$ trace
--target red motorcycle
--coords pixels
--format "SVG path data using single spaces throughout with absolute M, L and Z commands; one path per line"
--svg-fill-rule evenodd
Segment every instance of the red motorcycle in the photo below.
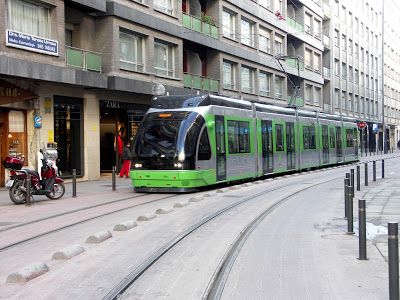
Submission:
M 4 168 L 10 169 L 10 178 L 6 183 L 6 187 L 10 188 L 9 195 L 12 201 L 17 204 L 21 204 L 26 202 L 26 182 L 27 174 L 31 174 L 31 180 L 30 197 L 33 195 L 44 195 L 53 200 L 61 198 L 65 192 L 65 187 L 61 178 L 57 177 L 56 172 L 51 161 L 47 159 L 47 155 L 41 150 L 39 151 L 43 154 L 41 172 L 41 180 L 38 172 L 27 169 L 22 169 L 24 164 L 22 160 L 12 157 L 7 157 L 1 162 Z

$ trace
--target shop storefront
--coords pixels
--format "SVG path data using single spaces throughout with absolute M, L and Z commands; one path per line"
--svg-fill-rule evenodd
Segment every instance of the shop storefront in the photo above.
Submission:
M 123 144 L 129 141 L 132 147 L 137 131 L 139 125 L 149 107 L 149 105 L 138 104 L 125 102 L 109 101 L 99 100 L 100 110 L 100 168 L 101 172 L 108 172 L 112 170 L 112 166 L 117 166 L 118 170 L 121 164 L 118 152 L 118 145 L 117 138 L 119 133 Z

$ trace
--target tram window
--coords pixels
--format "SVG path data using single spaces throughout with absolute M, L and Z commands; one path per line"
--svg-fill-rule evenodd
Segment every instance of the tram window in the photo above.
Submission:
M 283 125 L 281 124 L 276 124 L 275 126 L 276 144 L 276 151 L 284 151 L 284 140 Z
M 250 139 L 249 122 L 241 121 L 234 121 L 230 120 L 227 122 L 228 128 L 228 140 L 229 152 L 230 154 L 245 153 L 250 153 Z
M 330 138 L 330 147 L 331 149 L 335 149 L 336 148 L 335 141 L 335 135 L 334 128 L 330 128 L 329 130 Z
M 209 160 L 211 157 L 211 151 L 207 130 L 203 130 L 203 132 L 200 139 L 198 153 L 198 160 Z
M 346 129 L 346 146 L 350 148 L 350 147 L 354 147 L 354 139 L 353 141 L 354 134 L 354 130 L 352 129 Z
M 304 150 L 309 150 L 316 149 L 315 134 L 315 127 L 313 126 L 303 126 L 303 146 Z

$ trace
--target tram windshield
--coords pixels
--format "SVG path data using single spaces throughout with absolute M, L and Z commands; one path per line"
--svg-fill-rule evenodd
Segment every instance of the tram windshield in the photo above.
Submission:
M 189 158 L 195 158 L 197 142 L 201 128 L 205 122 L 204 118 L 196 112 L 188 112 L 182 111 L 176 112 L 148 113 L 142 122 L 137 135 L 132 157 L 141 158 L 167 158 L 179 161 L 183 161 Z

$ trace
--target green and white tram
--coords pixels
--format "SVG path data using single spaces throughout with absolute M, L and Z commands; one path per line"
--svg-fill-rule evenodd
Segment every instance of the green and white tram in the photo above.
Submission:
M 318 112 L 257 103 L 213 95 L 200 96 L 171 96 L 155 97 L 152 102 L 152 107 L 146 114 L 138 131 L 133 149 L 133 160 L 130 174 L 136 192 L 193 192 L 199 187 L 220 183 L 260 177 L 265 175 L 312 168 L 355 161 L 359 160 L 357 140 L 357 124 L 356 119 Z

